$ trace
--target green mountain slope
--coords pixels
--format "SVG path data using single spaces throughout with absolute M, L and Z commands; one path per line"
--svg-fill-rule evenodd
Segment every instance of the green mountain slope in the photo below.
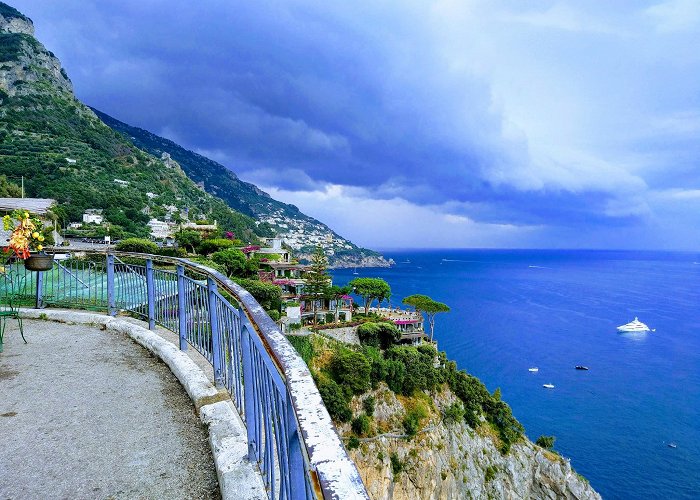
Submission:
M 386 261 L 376 252 L 358 247 L 353 243 L 339 235 L 323 223 L 302 213 L 296 206 L 284 203 L 274 199 L 254 185 L 241 180 L 228 168 L 210 159 L 184 148 L 169 140 L 142 129 L 128 125 L 96 109 L 92 108 L 96 115 L 106 124 L 114 130 L 120 133 L 138 147 L 160 158 L 164 154 L 178 162 L 189 178 L 203 186 L 206 191 L 224 200 L 230 207 L 270 225 L 276 233 L 284 239 L 285 243 L 302 255 L 311 253 L 317 244 L 321 244 L 330 255 L 331 264 L 339 265 L 387 265 Z
M 71 83 L 56 57 L 35 39 L 32 21 L 5 4 L 0 3 L 0 175 L 5 175 L 16 184 L 23 175 L 27 197 L 52 197 L 61 203 L 57 211 L 62 222 L 77 221 L 86 208 L 102 209 L 115 234 L 148 235 L 146 224 L 150 218 L 164 216 L 169 207 L 176 220 L 180 218 L 217 220 L 223 229 L 232 231 L 243 240 L 256 240 L 257 236 L 270 235 L 269 229 L 256 223 L 251 217 L 232 210 L 221 200 L 204 192 L 173 162 L 165 162 L 139 149 L 121 135 L 107 127 L 93 112 L 74 97 Z

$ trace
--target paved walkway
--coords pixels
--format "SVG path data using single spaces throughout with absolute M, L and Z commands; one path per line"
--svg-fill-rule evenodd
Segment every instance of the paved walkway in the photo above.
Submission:
M 16 321 L 8 319 L 5 335 L 5 351 L 0 356 L 0 500 L 36 498 L 216 498 L 220 495 L 206 430 L 202 425 L 187 394 L 166 366 L 124 335 L 81 325 L 69 325 L 46 321 L 25 321 L 25 334 L 29 344 L 22 343 Z

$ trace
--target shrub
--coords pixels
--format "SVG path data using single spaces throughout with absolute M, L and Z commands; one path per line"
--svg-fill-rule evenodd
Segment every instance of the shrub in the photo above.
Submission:
M 536 441 L 536 445 L 540 446 L 546 449 L 550 450 L 553 448 L 555 440 L 556 440 L 555 436 L 552 436 L 540 435 Z
M 402 380 L 399 392 L 409 397 L 416 390 L 423 390 L 432 391 L 442 380 L 439 370 L 434 367 L 434 358 L 436 354 L 435 349 L 429 346 L 425 349 L 418 348 L 411 346 L 394 346 L 386 351 L 386 358 L 392 360 L 400 362 L 405 367 L 405 375 Z
M 352 421 L 351 425 L 353 432 L 359 436 L 363 436 L 368 434 L 370 430 L 370 418 L 365 414 L 361 414 Z
M 390 455 L 390 460 L 393 474 L 396 476 L 400 474 L 404 469 L 405 463 L 401 461 L 396 453 L 392 452 Z
M 378 348 L 385 349 L 400 341 L 401 334 L 397 327 L 391 323 L 387 322 L 366 322 L 357 328 L 358 337 L 363 344 Z
M 269 310 L 277 310 L 281 307 L 282 297 L 281 289 L 277 286 L 271 283 L 262 282 L 257 280 L 237 278 L 233 280 L 235 281 L 249 292 L 264 309 Z
M 375 400 L 374 396 L 371 395 L 366 397 L 363 401 L 363 408 L 365 412 L 368 416 L 372 416 L 374 414 L 375 406 Z
M 420 401 L 415 401 L 408 407 L 402 422 L 406 433 L 411 438 L 417 433 L 421 426 L 421 421 L 428 416 L 428 410 L 424 404 Z
M 443 411 L 443 420 L 447 423 L 451 423 L 451 424 L 459 422 L 464 418 L 465 411 L 463 406 L 461 402 L 457 401 L 446 407 Z
M 272 320 L 276 322 L 279 321 L 279 320 L 281 316 L 280 312 L 276 310 L 269 310 L 265 312 L 270 316 L 270 317 Z
M 355 449 L 359 447 L 360 443 L 359 439 L 355 436 L 351 436 L 348 441 L 347 449 L 351 450 Z
M 348 402 L 340 386 L 335 381 L 322 377 L 317 382 L 317 387 L 325 405 L 332 419 L 339 422 L 348 422 L 352 416 L 352 413 L 349 407 Z
M 333 377 L 337 382 L 341 383 L 353 393 L 360 394 L 364 392 L 370 388 L 370 374 L 371 368 L 369 362 L 362 353 L 349 350 L 350 349 L 343 349 L 335 353 L 330 365 L 330 370 Z
M 491 481 L 495 478 L 497 471 L 498 473 L 498 468 L 493 465 L 489 465 L 485 470 L 484 480 L 487 483 Z
M 248 260 L 243 252 L 234 248 L 228 248 L 223 250 L 217 251 L 211 255 L 211 259 L 222 266 L 228 276 L 237 276 L 241 277 L 245 275 L 247 270 Z M 222 240 L 226 242 L 230 240 Z
M 115 247 L 116 251 L 142 253 L 153 254 L 157 254 L 159 250 L 158 246 L 153 242 L 145 239 L 137 238 L 128 238 L 119 242 Z
M 215 252 L 229 248 L 233 247 L 233 241 L 223 238 L 217 238 L 215 239 L 208 239 L 201 241 L 198 247 L 198 252 L 204 255 L 208 255 Z
M 309 366 L 314 355 L 314 351 L 313 346 L 308 337 L 296 336 L 287 337 L 288 340 L 306 363 Z
M 325 316 L 325 322 L 328 323 L 333 323 L 335 319 L 335 317 L 333 313 L 326 313 Z
M 181 258 L 187 256 L 187 253 L 185 249 L 180 247 L 163 247 L 158 250 L 158 254 L 160 255 L 172 257 L 177 257 Z

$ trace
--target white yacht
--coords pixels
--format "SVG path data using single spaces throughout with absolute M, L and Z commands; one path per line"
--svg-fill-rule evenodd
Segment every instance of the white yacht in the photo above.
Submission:
M 543 384 L 543 387 L 547 389 L 553 389 L 555 388 L 554 384 L 548 383 L 547 384 Z
M 528 368 L 528 371 L 531 372 L 537 372 L 540 370 L 536 367 L 531 367 L 533 368 Z
M 639 321 L 637 317 L 631 322 L 617 327 L 618 332 L 645 332 L 650 331 L 649 327 L 645 324 Z

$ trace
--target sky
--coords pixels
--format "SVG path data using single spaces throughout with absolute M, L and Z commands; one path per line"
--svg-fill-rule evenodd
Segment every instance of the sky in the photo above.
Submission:
M 358 244 L 375 248 L 446 247 L 662 249 L 700 250 L 700 3 L 696 0 L 537 1 L 507 0 L 358 0 L 351 2 L 257 0 L 253 2 L 214 0 L 179 2 L 160 0 L 16 0 L 8 2 L 33 19 L 38 38 L 59 57 L 73 82 L 77 98 L 125 122 L 163 136 L 219 162 L 282 201 L 292 203 Z

